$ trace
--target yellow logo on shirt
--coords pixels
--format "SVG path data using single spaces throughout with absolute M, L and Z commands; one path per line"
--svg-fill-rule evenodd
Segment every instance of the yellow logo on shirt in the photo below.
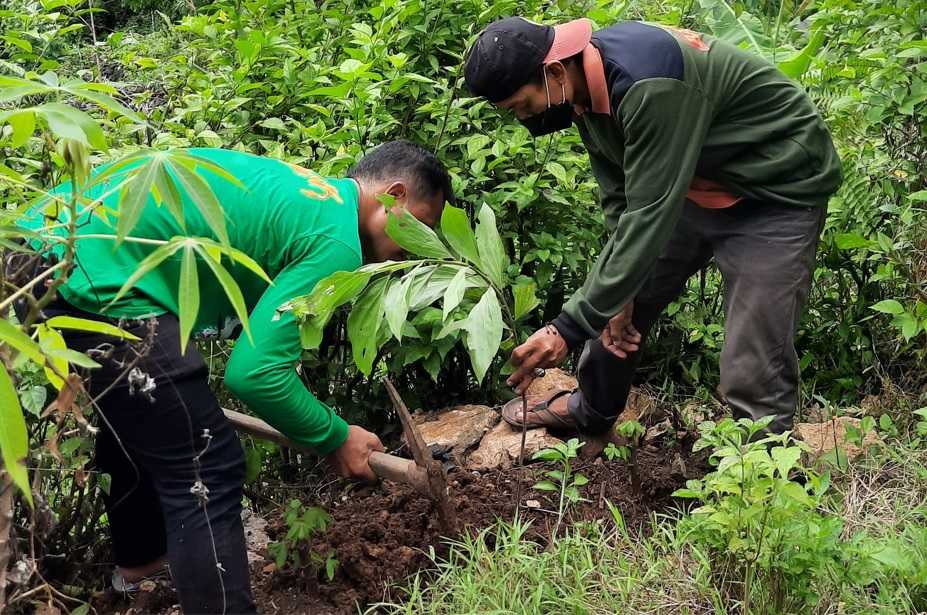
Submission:
M 303 167 L 288 162 L 287 164 L 295 174 L 306 179 L 310 188 L 300 189 L 300 193 L 309 198 L 316 200 L 326 200 L 331 199 L 340 204 L 343 204 L 343 200 L 335 187 L 329 183 L 321 176 Z

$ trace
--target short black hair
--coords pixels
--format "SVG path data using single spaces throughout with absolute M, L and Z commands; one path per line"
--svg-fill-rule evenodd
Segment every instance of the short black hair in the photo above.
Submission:
M 450 176 L 446 168 L 432 152 L 412 142 L 405 140 L 397 140 L 384 143 L 369 152 L 348 171 L 348 176 L 355 179 L 362 178 L 373 180 L 381 180 L 396 176 L 406 178 L 420 194 L 431 195 L 442 194 L 443 200 L 453 205 L 455 198 Z

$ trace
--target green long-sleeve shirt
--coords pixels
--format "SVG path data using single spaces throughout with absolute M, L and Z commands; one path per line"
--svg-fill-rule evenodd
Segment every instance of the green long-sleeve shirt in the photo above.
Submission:
M 314 397 L 300 381 L 294 367 L 301 353 L 298 329 L 291 313 L 277 314 L 276 309 L 294 297 L 310 292 L 320 279 L 338 270 L 352 270 L 363 264 L 358 229 L 358 192 L 353 179 L 326 179 L 300 167 L 276 160 L 223 149 L 192 149 L 188 152 L 211 161 L 242 182 L 241 187 L 200 166 L 197 172 L 213 190 L 224 211 L 231 246 L 252 257 L 273 281 L 272 287 L 247 268 L 223 262 L 240 287 L 250 314 L 249 320 L 253 343 L 244 333 L 239 337 L 226 367 L 225 380 L 228 389 L 265 420 L 298 443 L 326 454 L 341 446 L 347 436 L 347 423 Z M 106 307 L 154 246 L 126 242 L 117 247 L 111 239 L 78 239 L 77 266 L 60 292 L 66 301 L 82 310 L 103 316 L 132 318 L 178 312 L 178 285 L 181 257 L 180 252 L 140 279 L 134 289 L 110 307 Z M 182 235 L 216 238 L 186 193 L 182 192 L 186 230 L 181 228 L 165 206 L 157 206 L 151 196 L 130 236 L 161 239 Z M 219 327 L 235 313 L 218 281 L 206 264 L 199 262 L 200 305 L 196 328 Z M 114 234 L 115 217 L 84 216 L 79 225 L 79 235 Z M 87 197 L 96 198 L 140 161 L 87 191 Z M 117 190 L 103 201 L 108 208 L 119 209 L 119 195 Z M 39 210 L 27 226 L 41 224 Z M 55 193 L 69 194 L 68 184 L 57 187 Z
M 732 45 L 688 31 L 676 31 L 638 22 L 623 22 L 595 33 L 591 41 L 601 54 L 610 106 L 609 114 L 586 112 L 576 120 L 597 180 L 610 237 L 581 289 L 568 301 L 555 323 L 571 347 L 600 332 L 611 318 L 637 293 L 675 228 L 694 176 L 713 181 L 737 196 L 792 207 L 824 206 L 841 181 L 840 163 L 824 122 L 802 88 L 765 60 Z

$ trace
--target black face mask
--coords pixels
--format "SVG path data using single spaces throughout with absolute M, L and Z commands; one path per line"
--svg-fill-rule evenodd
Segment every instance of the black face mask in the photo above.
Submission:
M 551 105 L 548 83 L 545 69 L 544 73 L 545 87 L 547 95 L 548 107 L 541 113 L 519 120 L 529 131 L 532 136 L 536 137 L 545 135 L 568 128 L 572 125 L 573 115 L 573 105 L 565 99 L 565 89 L 561 83 L 562 95 L 562 102 L 556 105 Z

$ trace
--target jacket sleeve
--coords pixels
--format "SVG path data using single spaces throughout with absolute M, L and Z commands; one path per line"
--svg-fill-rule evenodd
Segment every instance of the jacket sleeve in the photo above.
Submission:
M 324 455 L 340 447 L 347 436 L 348 424 L 307 390 L 294 368 L 302 352 L 297 324 L 291 312 L 278 313 L 277 308 L 295 297 L 309 293 L 320 279 L 336 271 L 354 269 L 362 263 L 360 257 L 347 246 L 336 240 L 320 236 L 307 240 L 302 256 L 296 258 L 274 278 L 274 284 L 266 290 L 249 316 L 252 340 L 244 333 L 239 337 L 226 367 L 225 383 L 229 390 L 262 418 L 297 443 L 311 448 Z
M 597 336 L 609 321 L 639 290 L 675 228 L 713 115 L 712 105 L 703 94 L 681 81 L 667 78 L 656 78 L 638 82 L 628 91 L 618 110 L 624 133 L 624 188 L 626 207 L 618 218 L 616 226 L 583 285 L 566 304 L 560 319 L 569 319 L 589 337 Z

